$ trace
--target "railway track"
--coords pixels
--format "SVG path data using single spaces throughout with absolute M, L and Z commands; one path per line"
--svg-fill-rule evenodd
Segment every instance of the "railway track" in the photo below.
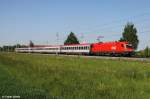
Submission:
M 106 59 L 119 60 L 125 60 L 138 61 L 145 61 L 150 62 L 150 58 L 145 58 L 131 57 L 118 57 L 104 56 L 96 56 L 82 55 L 71 55 L 59 54 L 55 55 L 57 54 L 43 54 L 35 53 L 33 54 L 44 55 L 56 56 L 60 56 L 71 57 L 75 57 L 88 58 L 102 59 Z
M 119 60 L 125 60 L 138 61 L 145 61 L 150 62 L 150 58 L 143 58 L 129 57 L 117 57 L 103 56 L 83 56 L 79 55 L 81 56 L 77 55 L 59 55 L 62 56 L 66 56 L 77 57 L 90 58 L 102 59 L 106 59 Z
M 139 61 L 149 61 L 150 63 L 150 58 L 142 58 L 128 57 L 115 57 L 101 56 L 88 56 L 86 57 L 92 58 L 105 59 L 119 60 L 126 60 Z

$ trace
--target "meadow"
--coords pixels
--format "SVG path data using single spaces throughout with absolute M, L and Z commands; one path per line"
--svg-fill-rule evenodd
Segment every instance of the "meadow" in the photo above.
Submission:
M 7 53 L 0 53 L 0 98 L 3 96 L 20 96 L 21 99 L 150 99 L 150 62 L 131 61 L 127 60 L 121 60 L 101 59 L 97 59 L 83 58 L 79 56 L 78 57 L 56 56 L 47 55 L 33 54 Z

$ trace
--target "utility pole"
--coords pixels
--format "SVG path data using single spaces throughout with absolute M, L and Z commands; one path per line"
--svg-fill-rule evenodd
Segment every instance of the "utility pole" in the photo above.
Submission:
M 81 33 L 81 37 L 79 38 L 81 38 L 81 42 L 79 43 L 84 43 L 84 35 L 85 34 Z
M 104 36 L 98 36 L 97 39 L 98 43 L 102 42 L 101 41 L 100 39 L 105 37 Z
M 9 44 L 7 47 L 8 50 L 7 50 L 9 53 Z

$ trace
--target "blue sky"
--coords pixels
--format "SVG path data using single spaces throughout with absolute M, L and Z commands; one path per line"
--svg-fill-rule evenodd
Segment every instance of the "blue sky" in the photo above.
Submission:
M 150 0 L 0 0 L 0 45 L 9 45 L 19 43 L 24 44 L 28 44 L 29 40 L 31 40 L 37 44 L 56 44 L 56 33 L 60 34 L 59 35 L 59 44 L 63 44 L 63 42 L 66 38 L 68 34 L 72 31 L 77 35 L 81 42 L 91 43 L 96 42 L 97 36 L 105 36 L 100 40 L 105 41 L 116 41 L 121 37 L 123 29 L 127 22 L 133 22 L 138 31 L 138 35 L 140 40 L 139 49 L 141 49 L 148 45 L 150 46 L 150 38 L 149 40 L 150 34 Z

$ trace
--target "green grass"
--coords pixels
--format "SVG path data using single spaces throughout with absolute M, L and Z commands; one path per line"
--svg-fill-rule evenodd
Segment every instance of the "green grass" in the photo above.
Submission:
M 125 60 L 117 60 L 95 59 L 90 59 L 78 57 L 71 57 L 53 56 L 45 55 L 27 54 L 5 53 L 0 53 L 0 96 L 19 96 L 25 99 L 42 99 L 46 98 L 55 99 L 150 99 L 150 62 L 129 61 Z

